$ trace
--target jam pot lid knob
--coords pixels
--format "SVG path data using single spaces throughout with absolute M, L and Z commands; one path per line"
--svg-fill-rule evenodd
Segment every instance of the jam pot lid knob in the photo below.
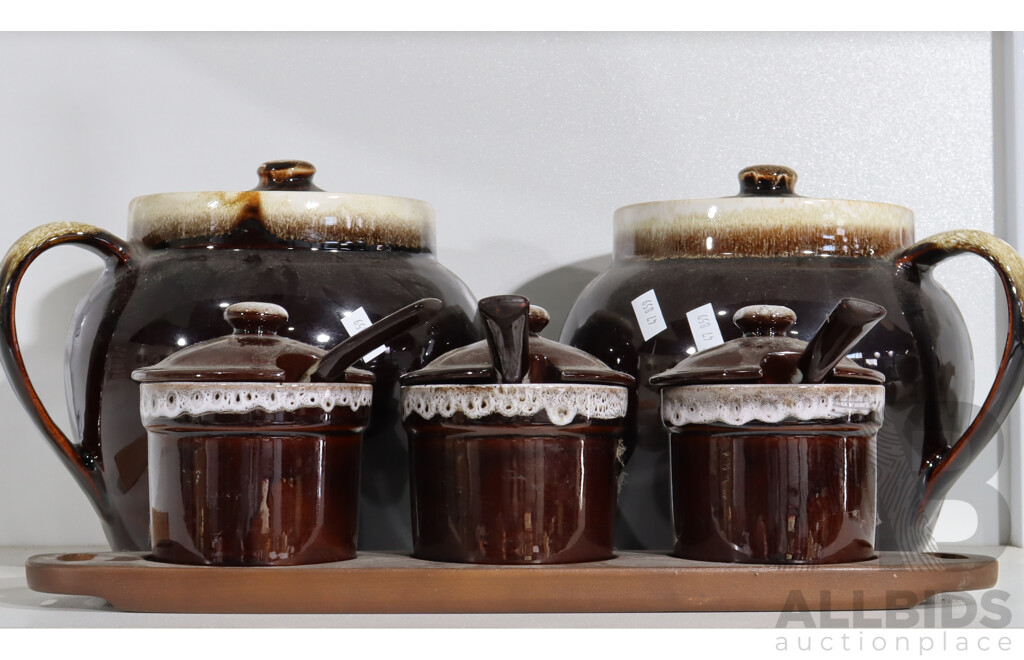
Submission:
M 740 183 L 740 192 L 737 196 L 796 196 L 795 185 L 798 177 L 795 171 L 788 167 L 776 165 L 755 165 L 743 169 L 738 176 Z
M 528 325 L 529 334 L 533 335 L 537 335 L 550 323 L 550 314 L 542 307 L 530 304 L 529 308 Z
M 733 322 L 743 333 L 745 337 L 756 336 L 776 336 L 783 335 L 796 321 L 796 314 L 790 309 L 784 306 L 768 305 L 751 305 L 740 309 L 733 315 Z
M 277 330 L 289 319 L 287 311 L 279 305 L 268 303 L 246 301 L 233 304 L 226 308 L 224 312 L 224 318 L 234 329 L 234 334 L 277 334 Z
M 322 191 L 312 180 L 316 169 L 311 163 L 299 160 L 280 160 L 266 162 L 260 165 L 257 171 L 260 181 L 259 185 L 252 190 L 263 191 L 287 190 L 296 191 Z

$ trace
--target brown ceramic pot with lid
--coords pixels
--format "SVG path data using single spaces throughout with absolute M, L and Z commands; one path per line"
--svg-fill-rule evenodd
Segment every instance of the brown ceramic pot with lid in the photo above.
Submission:
M 487 340 L 450 352 L 420 370 L 402 376 L 402 411 L 410 442 L 414 554 L 418 558 L 454 562 L 506 564 L 570 563 L 608 559 L 613 556 L 613 533 L 622 428 L 633 377 L 606 368 L 598 359 L 537 335 L 548 322 L 547 313 L 520 296 L 498 296 L 481 300 L 478 306 L 488 334 Z
M 849 562 L 873 558 L 876 521 L 876 435 L 884 416 L 884 377 L 841 356 L 878 320 L 880 307 L 854 300 L 842 302 L 811 344 L 786 336 L 797 317 L 788 307 L 761 305 L 738 310 L 733 320 L 744 336 L 694 355 L 650 380 L 661 391 L 661 418 L 670 431 L 670 465 L 675 555 L 689 559 L 725 562 L 807 564 Z M 855 328 L 841 322 L 852 316 Z
M 156 365 L 134 371 L 133 378 L 141 383 L 140 412 L 148 437 L 152 557 L 161 561 L 189 564 L 275 566 L 341 561 L 356 556 L 361 437 L 370 417 L 373 376 L 368 370 L 348 369 L 334 382 L 309 382 L 305 373 L 326 354 L 323 349 L 277 335 L 289 318 L 285 309 L 273 304 L 247 302 L 230 305 L 223 314 L 235 332 L 181 350 Z
M 886 375 L 886 415 L 879 437 L 879 549 L 921 550 L 927 547 L 944 494 L 998 430 L 1024 385 L 1024 314 L 1019 293 L 1024 285 L 1024 262 L 1010 246 L 993 235 L 971 230 L 946 231 L 915 242 L 914 213 L 908 208 L 886 203 L 796 195 L 796 173 L 787 167 L 765 165 L 740 171 L 740 193 L 731 197 L 650 201 L 615 210 L 613 263 L 581 292 L 563 327 L 560 339 L 639 379 L 638 397 L 627 426 L 628 457 L 620 504 L 617 544 L 620 548 L 669 548 L 672 530 L 668 476 L 660 467 L 667 461 L 657 391 L 647 385 L 650 378 L 705 347 L 704 331 L 717 328 L 725 342 L 741 334 L 728 320 L 741 308 L 770 299 L 793 310 L 801 321 L 789 334 L 804 341 L 824 320 L 836 300 L 850 297 L 874 301 L 889 311 L 884 321 L 862 341 L 850 359 Z M 959 309 L 933 276 L 935 265 L 965 252 L 982 256 L 995 270 L 1004 289 L 1008 329 L 996 375 L 980 408 L 975 407 L 971 343 Z
M 360 544 L 373 549 L 401 549 L 409 545 L 407 451 L 398 410 L 398 375 L 420 367 L 447 351 L 481 338 L 474 323 L 475 301 L 465 284 L 435 259 L 435 212 L 428 202 L 398 197 L 324 191 L 313 182 L 315 168 L 305 161 L 272 161 L 259 166 L 256 189 L 160 193 L 137 197 L 130 203 L 127 241 L 95 226 L 65 222 L 43 225 L 25 234 L 9 251 L 2 264 L 2 304 L 0 308 L 0 359 L 19 399 L 96 508 L 112 549 L 137 550 L 150 548 L 146 432 L 138 417 L 139 386 L 129 377 L 133 370 L 157 363 L 178 349 L 221 335 L 225 307 L 252 299 L 282 305 L 292 318 L 278 334 L 326 350 L 399 307 L 428 296 L 443 300 L 445 307 L 430 323 L 398 336 L 362 364 L 376 376 L 364 461 Z M 86 248 L 103 257 L 108 267 L 75 313 L 67 348 L 67 383 L 73 425 L 67 437 L 56 425 L 34 390 L 19 349 L 15 312 L 18 289 L 27 268 L 43 252 L 63 244 Z

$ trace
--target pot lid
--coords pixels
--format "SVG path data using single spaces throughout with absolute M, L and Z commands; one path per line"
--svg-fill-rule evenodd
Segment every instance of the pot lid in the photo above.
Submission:
M 176 352 L 156 365 L 133 371 L 132 378 L 139 382 L 298 382 L 310 366 L 327 353 L 323 349 L 277 335 L 277 329 L 288 320 L 288 313 L 284 308 L 274 304 L 255 302 L 240 302 L 225 308 L 224 317 L 234 330 L 232 334 L 195 344 Z M 350 368 L 336 382 L 361 383 L 372 383 L 374 378 L 371 372 Z
M 148 246 L 226 244 L 232 247 L 263 243 L 263 248 L 298 242 L 326 250 L 379 250 L 434 251 L 434 211 L 430 204 L 420 200 L 389 196 L 327 192 L 312 182 L 317 169 L 309 162 L 298 160 L 280 160 L 263 163 L 257 170 L 259 184 L 249 191 L 170 192 L 140 196 L 131 201 L 129 209 L 129 237 Z
M 890 203 L 806 197 L 795 194 L 797 175 L 791 168 L 777 165 L 754 165 L 739 172 L 740 192 L 730 197 L 643 202 L 618 208 L 614 215 L 615 257 L 732 256 L 884 256 L 914 243 L 914 216 L 910 209 Z
M 785 306 L 755 305 L 738 309 L 732 320 L 743 332 L 743 336 L 720 345 L 697 353 L 683 360 L 674 367 L 652 377 L 649 384 L 658 388 L 680 385 L 733 383 L 754 383 L 777 384 L 800 382 L 792 378 L 795 368 L 809 343 L 784 334 L 796 321 L 796 314 Z M 863 367 L 844 357 L 836 365 L 819 383 L 884 383 L 884 376 L 879 372 Z
M 509 295 L 486 298 L 479 301 L 479 312 L 484 319 L 487 339 L 448 352 L 421 369 L 400 376 L 401 385 L 446 384 L 554 383 L 599 384 L 630 386 L 636 382 L 630 375 L 610 369 L 599 360 L 581 350 L 538 336 L 551 319 L 542 307 L 530 305 L 526 297 Z

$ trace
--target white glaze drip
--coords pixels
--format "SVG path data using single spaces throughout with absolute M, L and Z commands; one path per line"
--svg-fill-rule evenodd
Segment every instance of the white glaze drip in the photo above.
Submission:
M 668 388 L 662 391 L 662 419 L 667 426 L 676 427 L 692 424 L 724 424 L 738 426 L 752 422 L 777 423 L 787 421 L 844 420 L 854 415 L 875 414 L 878 424 L 882 421 L 884 402 L 884 387 L 877 385 L 788 385 L 743 384 L 739 385 L 697 385 Z
M 140 411 L 143 419 L 162 418 L 175 418 L 184 414 L 195 416 L 212 413 L 239 414 L 260 410 L 267 412 L 293 411 L 302 408 L 319 408 L 327 412 L 338 406 L 347 407 L 354 411 L 371 404 L 372 388 L 369 384 L 309 383 L 259 383 L 247 382 L 187 383 L 173 382 L 169 383 L 144 383 L 141 388 Z
M 507 417 L 528 417 L 544 412 L 555 426 L 568 425 L 578 416 L 596 419 L 614 419 L 624 417 L 627 409 L 627 389 L 621 386 L 588 384 L 545 384 L 435 385 L 402 387 L 403 420 L 415 413 L 426 421 L 436 416 L 450 418 L 459 412 L 472 420 L 495 414 Z

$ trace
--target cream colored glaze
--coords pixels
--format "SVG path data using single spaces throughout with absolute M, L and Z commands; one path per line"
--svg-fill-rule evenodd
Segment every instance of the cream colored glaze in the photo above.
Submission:
M 999 265 L 1005 272 L 1010 282 L 1010 287 L 1019 291 L 1024 283 L 1024 261 L 1014 248 L 1000 238 L 982 231 L 964 229 L 943 232 L 929 237 L 925 240 L 944 250 L 955 252 L 970 252 L 983 257 Z M 1022 318 L 1024 318 L 1024 308 L 1022 308 Z
M 479 419 L 489 415 L 500 415 L 506 417 L 530 417 L 544 412 L 553 425 L 564 427 L 578 417 L 607 420 L 625 417 L 627 407 L 627 388 L 613 385 L 540 383 L 536 384 L 427 385 L 402 387 L 402 420 L 414 414 L 426 420 L 436 417 L 449 418 L 459 413 L 470 419 Z
M 175 418 L 182 415 L 196 416 L 213 413 L 242 414 L 256 410 L 271 412 L 293 411 L 302 408 L 319 408 L 328 413 L 337 406 L 347 407 L 354 411 L 372 403 L 372 386 L 368 384 L 318 383 L 199 382 L 195 383 L 171 382 L 167 383 L 145 383 L 141 385 L 140 411 L 144 424 L 155 418 Z
M 75 234 L 95 234 L 104 231 L 99 228 L 85 223 L 63 222 L 53 222 L 36 227 L 23 235 L 13 244 L 4 257 L 2 279 L 2 286 L 6 289 L 16 267 L 34 250 L 47 241 L 57 237 Z
M 266 229 L 281 239 L 314 242 L 364 242 L 371 245 L 386 245 L 409 249 L 434 249 L 434 210 L 428 202 L 397 197 L 305 191 L 247 191 L 239 192 L 162 193 L 137 197 L 129 205 L 129 239 L 152 245 L 167 241 L 229 234 L 241 220 L 257 217 Z
M 837 384 L 789 385 L 768 384 L 725 384 L 721 385 L 692 385 L 666 388 L 662 392 L 662 420 L 670 429 L 693 424 L 722 424 L 739 426 L 753 422 L 775 424 L 786 421 L 846 420 L 853 415 L 875 415 L 878 424 L 882 424 L 885 393 L 882 385 L 854 384 L 847 385 Z
M 797 256 L 817 255 L 881 257 L 911 245 L 914 239 L 914 215 L 908 208 L 886 203 L 794 197 L 729 197 L 713 199 L 648 202 L 622 207 L 614 215 L 614 256 L 656 258 L 679 257 Z

